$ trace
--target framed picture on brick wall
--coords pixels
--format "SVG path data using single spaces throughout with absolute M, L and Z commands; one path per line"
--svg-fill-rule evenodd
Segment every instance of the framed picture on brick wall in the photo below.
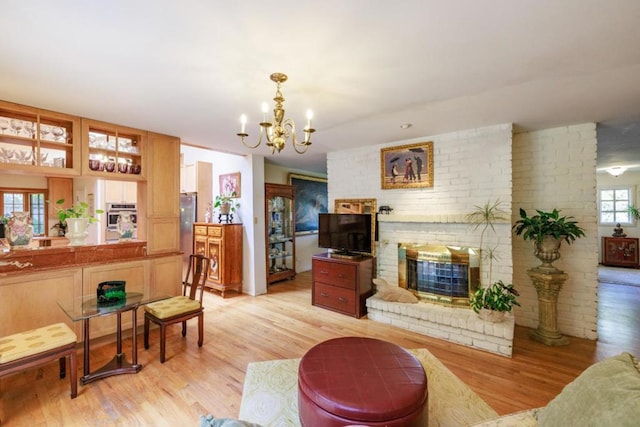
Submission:
M 433 141 L 386 148 L 381 149 L 381 189 L 412 188 L 433 187 L 434 183 L 433 164 Z

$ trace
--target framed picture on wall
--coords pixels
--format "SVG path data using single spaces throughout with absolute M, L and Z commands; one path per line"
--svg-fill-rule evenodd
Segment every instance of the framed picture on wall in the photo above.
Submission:
M 222 196 L 231 196 L 235 198 L 241 197 L 241 189 L 240 172 L 234 172 L 236 173 L 224 174 L 219 175 L 219 191 Z M 235 195 L 232 194 L 235 192 Z
M 295 186 L 295 234 L 310 234 L 318 232 L 318 213 L 328 213 L 328 203 L 327 180 L 323 178 L 301 175 L 290 173 L 288 177 L 289 184 Z
M 381 149 L 381 154 L 380 158 L 381 166 L 381 189 L 412 188 L 433 187 L 434 183 L 433 164 L 433 141 Z

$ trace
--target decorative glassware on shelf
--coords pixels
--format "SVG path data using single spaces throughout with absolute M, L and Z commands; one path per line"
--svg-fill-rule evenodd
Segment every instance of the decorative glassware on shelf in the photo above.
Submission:
M 64 142 L 66 139 L 65 134 L 66 136 L 66 131 L 67 130 L 62 127 L 56 126 L 52 126 L 51 131 L 52 134 L 55 142 Z
M 4 117 L 0 117 L 0 130 L 3 135 L 7 133 L 6 132 L 9 128 L 9 119 L 8 119 Z
M 20 134 L 23 128 L 24 124 L 22 120 L 15 119 L 11 119 L 10 123 L 11 127 L 11 128 L 16 136 L 20 136 Z

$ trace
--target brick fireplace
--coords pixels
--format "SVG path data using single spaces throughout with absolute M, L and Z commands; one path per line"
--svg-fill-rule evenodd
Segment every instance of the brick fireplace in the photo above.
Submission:
M 494 323 L 482 320 L 469 307 L 469 295 L 480 286 L 480 251 L 476 248 L 469 248 L 454 246 L 405 243 L 398 243 L 397 257 L 398 269 L 398 285 L 410 290 L 420 298 L 420 303 L 410 304 L 385 301 L 374 296 L 367 299 L 368 318 L 422 334 L 490 352 L 511 358 L 513 348 L 514 318 L 510 312 L 502 323 Z
M 476 248 L 469 248 L 453 246 L 405 243 L 398 243 L 398 285 L 403 288 L 411 290 L 420 298 L 425 301 L 451 306 L 469 308 L 469 297 L 480 287 L 480 250 Z

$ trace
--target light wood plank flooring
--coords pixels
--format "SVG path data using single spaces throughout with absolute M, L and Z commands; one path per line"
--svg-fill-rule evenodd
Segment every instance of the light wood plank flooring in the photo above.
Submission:
M 640 287 L 601 284 L 600 289 L 600 340 L 596 342 L 572 337 L 570 346 L 551 348 L 527 339 L 528 328 L 517 327 L 512 359 L 464 347 L 364 319 L 355 319 L 311 306 L 310 272 L 298 274 L 297 279 L 270 286 L 268 295 L 257 297 L 231 295 L 225 299 L 212 294 L 206 296 L 205 345 L 198 349 L 196 322 L 190 322 L 187 339 L 181 337 L 179 325 L 170 329 L 166 364 L 159 363 L 159 342 L 157 330 L 151 332 L 151 348 L 145 351 L 139 334 L 139 360 L 144 366 L 139 374 L 112 377 L 79 387 L 79 397 L 70 400 L 68 380 L 59 380 L 56 363 L 0 379 L 0 418 L 2 426 L 42 425 L 51 426 L 106 426 L 117 425 L 196 426 L 200 414 L 212 413 L 220 417 L 238 417 L 246 366 L 249 362 L 300 357 L 313 345 L 333 337 L 356 335 L 385 339 L 407 348 L 427 348 L 493 407 L 498 413 L 503 414 L 544 405 L 593 362 L 624 351 L 640 355 Z M 97 367 L 111 359 L 115 351 L 115 343 L 92 346 L 92 366 Z M 124 351 L 130 354 L 130 340 L 126 339 Z

